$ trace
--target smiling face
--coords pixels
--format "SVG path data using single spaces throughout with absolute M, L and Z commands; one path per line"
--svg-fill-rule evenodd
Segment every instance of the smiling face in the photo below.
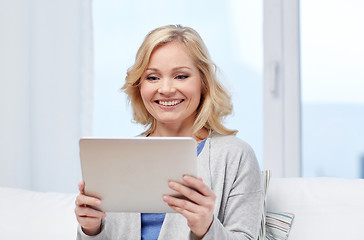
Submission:
M 201 95 L 201 80 L 199 71 L 195 66 L 192 59 L 183 45 L 178 42 L 169 42 L 155 49 L 152 54 L 147 68 L 141 78 L 140 93 L 144 104 L 147 110 L 155 119 L 158 127 L 169 125 L 173 125 L 179 128 L 192 127 L 195 117 L 196 111 L 200 103 Z

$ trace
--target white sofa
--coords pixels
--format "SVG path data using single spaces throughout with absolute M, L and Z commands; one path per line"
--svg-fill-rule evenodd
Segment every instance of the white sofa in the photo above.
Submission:
M 267 196 L 268 211 L 279 212 L 289 212 L 295 214 L 293 224 L 288 239 L 297 240 L 364 240 L 364 180 L 354 180 L 327 178 L 286 178 L 278 179 L 272 178 L 268 189 Z M 17 189 L 5 188 L 0 188 L 0 240 L 61 240 L 76 239 L 77 222 L 74 215 L 74 203 L 76 194 L 51 193 L 43 193 Z
M 291 230 L 288 239 L 297 240 L 364 240 L 364 179 L 358 179 L 354 180 L 333 178 L 287 178 L 275 179 L 273 178 L 268 189 L 267 196 L 268 211 L 279 212 L 289 212 L 295 214 Z

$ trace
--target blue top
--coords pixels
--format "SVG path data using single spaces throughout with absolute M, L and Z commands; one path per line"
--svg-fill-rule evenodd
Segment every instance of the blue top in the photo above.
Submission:
M 141 216 L 141 239 L 144 240 L 154 240 L 158 239 L 159 234 L 165 217 L 165 213 L 142 213 Z M 199 155 L 205 145 L 206 139 L 204 139 L 197 147 L 197 155 Z

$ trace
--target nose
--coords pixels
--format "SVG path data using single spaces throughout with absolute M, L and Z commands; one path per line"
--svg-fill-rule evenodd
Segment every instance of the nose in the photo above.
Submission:
M 173 80 L 169 79 L 161 79 L 160 84 L 158 91 L 160 94 L 169 95 L 174 94 L 176 91 L 176 89 L 174 85 Z

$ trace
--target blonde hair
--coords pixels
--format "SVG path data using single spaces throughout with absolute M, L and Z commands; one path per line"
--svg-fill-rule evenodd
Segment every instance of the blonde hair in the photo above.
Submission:
M 152 53 L 155 48 L 160 46 L 169 42 L 178 42 L 183 44 L 188 51 L 200 73 L 202 84 L 201 102 L 196 112 L 195 121 L 193 127 L 193 134 L 197 134 L 198 131 L 203 128 L 207 129 L 209 132 L 214 131 L 223 135 L 228 135 L 237 134 L 236 130 L 227 129 L 222 122 L 225 116 L 231 114 L 232 110 L 231 97 L 218 80 L 216 76 L 216 66 L 211 60 L 207 49 L 199 34 L 194 29 L 187 27 L 183 27 L 180 25 L 168 25 L 156 29 L 150 32 L 145 38 L 136 55 L 134 66 L 128 69 L 125 83 L 122 89 L 127 95 L 133 110 L 133 117 L 136 122 L 150 127 L 143 133 L 147 135 L 154 132 L 156 125 L 156 121 L 147 110 L 144 105 L 141 97 L 139 87 L 141 78 L 147 67 Z

